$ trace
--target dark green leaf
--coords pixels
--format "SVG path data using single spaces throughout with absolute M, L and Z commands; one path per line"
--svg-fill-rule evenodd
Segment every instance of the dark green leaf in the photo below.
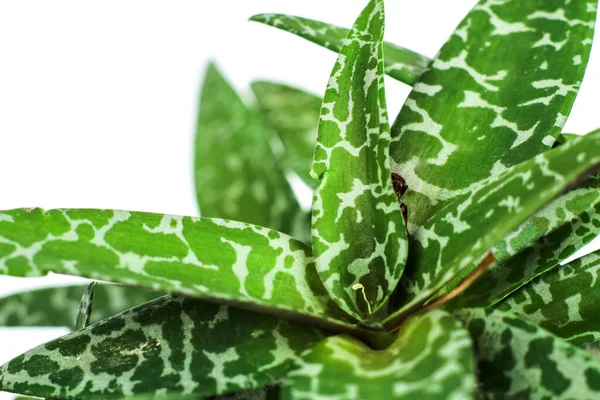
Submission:
M 534 324 L 512 314 L 498 311 L 485 311 L 481 309 L 464 309 L 455 314 L 465 322 L 475 345 L 479 383 L 479 399 L 597 399 L 600 395 L 600 363 L 584 351 L 556 337 Z
M 165 296 L 35 348 L 14 359 L 0 368 L 0 390 L 45 397 L 106 399 L 137 395 L 174 394 L 196 394 L 206 396 L 262 387 L 279 381 L 297 363 L 298 354 L 320 340 L 324 335 L 320 332 L 304 326 L 292 324 L 282 320 L 237 309 L 179 297 Z
M 582 345 L 600 341 L 600 319 L 597 314 L 600 309 L 600 283 L 598 279 L 600 271 L 600 250 L 559 267 L 540 276 L 511 295 L 498 305 L 499 309 L 512 312 L 522 316 L 574 344 Z

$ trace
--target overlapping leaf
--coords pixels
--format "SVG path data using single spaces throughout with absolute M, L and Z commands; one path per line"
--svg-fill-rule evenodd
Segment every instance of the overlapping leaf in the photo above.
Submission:
M 341 336 L 329 337 L 307 351 L 304 355 L 299 368 L 291 372 L 283 390 L 283 399 L 413 399 L 430 399 L 473 398 L 475 383 L 475 366 L 472 354 L 472 344 L 467 331 L 452 316 L 442 311 L 435 310 L 412 317 L 401 328 L 397 339 L 388 349 L 376 351 L 349 337 Z
M 260 14 L 250 18 L 251 21 L 260 22 L 291 33 L 338 53 L 340 52 L 349 33 L 348 29 L 318 21 L 300 17 L 280 14 Z M 390 43 L 384 42 L 385 66 L 385 73 L 396 80 L 412 85 L 416 81 L 426 68 L 430 61 L 427 57 Z
M 329 298 L 315 270 L 310 247 L 286 235 L 269 229 L 242 223 L 217 219 L 184 217 L 123 211 L 101 210 L 53 210 L 46 212 L 40 209 L 17 209 L 0 213 L 0 273 L 24 276 L 36 276 L 51 271 L 128 284 L 238 304 L 243 307 L 301 319 L 318 324 L 328 323 L 346 330 L 345 315 Z
M 310 176 L 310 167 L 314 151 L 314 147 L 317 136 L 317 130 L 322 102 L 321 98 L 297 88 L 286 85 L 262 81 L 252 83 L 252 89 L 258 101 L 260 110 L 265 122 L 277 132 L 285 149 L 285 155 L 281 161 L 284 168 L 294 171 L 306 183 L 314 188 L 318 185 Z
M 600 341 L 600 320 L 597 313 L 600 308 L 600 285 L 598 278 L 600 271 L 600 252 L 595 252 L 546 273 L 537 278 L 514 293 L 497 306 L 500 310 L 509 311 L 522 316 L 574 344 L 583 345 Z
M 318 271 L 331 297 L 348 313 L 359 318 L 364 318 L 376 311 L 385 303 L 401 276 L 408 250 L 403 217 L 391 181 L 389 150 L 390 137 L 383 82 L 382 43 L 384 24 L 383 0 L 373 0 L 363 11 L 349 35 L 332 73 L 324 99 L 311 175 L 320 182 L 313 199 L 312 242 Z
M 16 327 L 21 326 L 40 327 L 38 326 L 71 327 L 76 318 L 78 307 L 86 285 L 73 285 L 47 288 L 13 294 L 0 299 L 0 326 Z M 111 316 L 156 298 L 160 294 L 143 289 L 128 286 L 99 284 L 95 290 L 93 310 L 91 317 L 92 323 Z
M 320 340 L 325 335 L 308 327 L 238 309 L 179 297 L 165 296 L 35 348 L 16 358 L 0 368 L 0 389 L 34 396 L 98 399 L 120 398 L 124 396 L 166 394 L 194 394 L 207 396 L 245 389 L 259 388 L 277 382 L 295 365 L 298 354 Z
M 465 307 L 490 307 L 532 279 L 554 267 L 600 235 L 600 189 L 579 189 L 570 192 L 550 203 L 495 246 L 493 250 L 497 262 L 461 294 L 447 305 L 452 308 Z
M 195 171 L 195 180 L 198 203 L 203 216 L 228 219 L 246 222 L 274 229 L 289 234 L 302 240 L 309 240 L 309 230 L 308 219 L 302 211 L 284 174 L 278 165 L 278 156 L 271 146 L 275 134 L 263 124 L 257 111 L 247 107 L 237 93 L 226 81 L 213 64 L 208 67 L 202 91 L 196 136 Z
M 430 67 L 416 83 L 392 129 L 393 141 L 391 151 L 394 164 L 392 169 L 406 180 L 409 187 L 405 200 L 409 211 L 409 231 L 413 232 L 438 210 L 455 198 L 479 189 L 487 180 L 552 147 L 566 120 L 582 80 L 590 53 L 597 7 L 597 0 L 529 0 L 481 0 L 461 24 L 441 50 Z
M 402 315 L 429 298 L 453 278 L 471 265 L 477 265 L 495 245 L 543 206 L 575 182 L 583 175 L 600 164 L 600 131 L 596 131 L 538 156 L 517 166 L 480 189 L 461 196 L 444 208 L 413 235 L 410 248 L 408 265 L 396 301 L 404 307 L 387 321 L 401 321 Z
M 600 394 L 600 363 L 587 353 L 556 337 L 534 324 L 512 314 L 498 311 L 485 311 L 481 309 L 464 309 L 455 314 L 464 320 L 474 342 L 477 359 L 477 367 L 479 379 L 479 399 L 596 399 Z

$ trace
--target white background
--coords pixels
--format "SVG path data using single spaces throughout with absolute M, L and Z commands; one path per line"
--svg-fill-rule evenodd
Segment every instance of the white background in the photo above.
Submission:
M 199 86 L 205 64 L 213 58 L 239 90 L 246 90 L 249 82 L 261 78 L 284 82 L 322 93 L 336 57 L 333 53 L 280 31 L 247 21 L 251 15 L 263 12 L 277 12 L 300 15 L 349 27 L 367 0 L 276 0 L 162 1 L 63 1 L 0 1 L 0 210 L 34 205 L 45 208 L 66 207 L 112 208 L 197 216 L 192 183 L 192 146 Z M 432 57 L 476 0 L 387 0 L 387 40 Z M 565 130 L 582 134 L 599 127 L 598 94 L 600 87 L 600 45 L 593 52 L 585 82 Z M 63 332 L 54 329 L 27 335 L 21 330 L 0 330 L 0 362 Z M 29 280 L 0 277 L 0 295 L 32 286 L 66 280 L 62 277 Z M 396 115 L 409 90 L 403 84 L 386 79 L 390 115 Z

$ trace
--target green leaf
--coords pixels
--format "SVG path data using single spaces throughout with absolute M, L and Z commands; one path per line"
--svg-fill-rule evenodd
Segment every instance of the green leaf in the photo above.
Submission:
M 505 0 L 481 0 L 461 24 L 441 50 L 427 71 L 420 77 L 393 126 L 391 152 L 394 162 L 392 170 L 404 178 L 408 185 L 405 201 L 409 211 L 409 232 L 413 232 L 439 210 L 454 199 L 478 189 L 489 180 L 510 168 L 552 147 L 568 116 L 583 77 L 590 53 L 597 7 L 597 0 Z
M 281 160 L 283 168 L 294 171 L 302 180 L 314 189 L 317 185 L 316 181 L 310 177 L 310 167 L 314 151 L 314 147 L 317 136 L 317 130 L 322 102 L 321 98 L 291 86 L 263 81 L 252 83 L 252 89 L 258 101 L 261 113 L 266 124 L 273 128 L 278 134 L 285 149 L 285 155 Z
M 126 211 L 65 209 L 51 211 L 17 209 L 0 213 L 0 246 L 7 250 L 0 252 L 0 273 L 24 276 L 38 276 L 50 271 L 127 284 L 239 305 L 238 306 L 327 326 L 331 329 L 354 330 L 344 313 L 328 297 L 315 269 L 310 247 L 286 235 L 269 229 L 243 223 L 216 219 L 184 217 Z
M 553 268 L 600 235 L 600 189 L 578 189 L 564 195 L 550 203 L 497 244 L 492 251 L 498 261 L 461 294 L 448 304 L 448 308 L 477 307 L 490 307 L 537 276 Z
M 403 217 L 391 181 L 389 150 L 390 136 L 383 82 L 382 41 L 384 26 L 383 0 L 372 0 L 359 17 L 341 52 L 330 79 L 324 99 L 311 175 L 320 182 L 313 201 L 312 242 L 318 271 L 331 297 L 348 313 L 362 320 L 385 304 L 401 276 L 405 263 L 408 249 Z
M 467 309 L 456 312 L 457 317 L 464 320 L 475 344 L 479 381 L 480 399 L 597 399 L 600 395 L 600 363 L 584 351 L 565 342 L 532 323 L 509 313 L 479 309 Z
M 335 52 L 339 54 L 349 33 L 348 29 L 318 21 L 300 17 L 280 14 L 259 14 L 250 18 L 250 20 L 268 25 L 289 32 Z M 413 85 L 429 64 L 430 59 L 413 51 L 385 42 L 383 42 L 385 58 L 385 73 L 398 81 Z
M 600 166 L 600 130 L 570 141 L 564 145 L 539 155 L 511 169 L 506 173 L 479 189 L 459 197 L 439 212 L 411 237 L 408 265 L 398 290 L 395 302 L 402 307 L 388 320 L 387 324 L 398 323 L 406 313 L 411 312 L 471 265 L 477 265 L 502 239 L 550 201 L 591 170 Z
M 86 327 L 90 324 L 92 309 L 93 311 L 93 304 L 97 282 L 93 281 L 86 288 L 84 292 L 79 306 L 75 323 L 74 330 L 79 330 Z
M 600 271 L 600 251 L 597 251 L 546 273 L 540 276 L 511 295 L 498 305 L 499 309 L 512 312 L 522 316 L 574 344 L 583 345 L 600 341 L 600 320 L 597 313 L 600 308 L 600 284 L 597 279 Z
M 295 365 L 299 353 L 321 340 L 324 334 L 308 327 L 230 307 L 169 295 L 130 310 L 35 348 L 14 359 L 0 368 L 0 390 L 44 397 L 106 399 L 137 395 L 172 394 L 208 396 L 246 389 L 260 388 L 278 381 Z
M 300 367 L 290 373 L 283 390 L 283 399 L 430 399 L 473 398 L 475 383 L 475 366 L 468 332 L 450 315 L 438 309 L 409 318 L 401 327 L 396 341 L 388 349 L 376 351 L 350 337 L 342 336 L 329 337 L 305 352 Z
M 274 229 L 308 241 L 310 229 L 306 215 L 301 209 L 283 172 L 278 166 L 278 156 L 271 145 L 276 135 L 262 123 L 261 118 L 257 111 L 247 107 L 239 96 L 224 78 L 214 64 L 208 66 L 201 97 L 196 136 L 195 169 L 195 180 L 198 202 L 203 216 L 237 220 Z
M 71 327 L 76 318 L 82 292 L 86 289 L 86 285 L 73 285 L 47 288 L 13 294 L 0 299 L 0 326 L 15 327 L 39 327 L 43 326 L 54 327 Z M 95 289 L 93 313 L 91 317 L 92 323 L 114 315 L 118 313 L 156 298 L 159 294 L 143 289 L 127 286 L 99 284 Z

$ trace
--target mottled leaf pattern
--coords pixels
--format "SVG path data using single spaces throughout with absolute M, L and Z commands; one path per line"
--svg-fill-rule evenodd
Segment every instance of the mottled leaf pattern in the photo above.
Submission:
M 313 156 L 322 102 L 321 98 L 294 87 L 263 81 L 252 83 L 252 89 L 258 101 L 260 110 L 265 122 L 277 132 L 285 149 L 285 156 L 281 161 L 284 168 L 294 171 L 306 183 L 315 189 L 317 182 L 310 175 L 310 168 Z
M 51 327 L 71 327 L 77 316 L 79 304 L 86 285 L 74 285 L 47 288 L 13 294 L 0 299 L 0 326 L 17 327 L 21 326 L 36 327 L 46 326 Z M 93 310 L 91 321 L 93 323 L 159 297 L 158 293 L 130 286 L 99 284 L 95 290 Z
M 409 208 L 409 231 L 413 232 L 438 210 L 453 199 L 479 189 L 487 180 L 552 147 L 568 116 L 584 74 L 591 48 L 597 4 L 597 0 L 481 0 L 460 25 L 435 58 L 430 68 L 419 78 L 392 129 L 393 142 L 391 152 L 394 163 L 392 169 L 407 181 L 409 189 L 404 200 Z
M 575 182 L 583 175 L 600 164 L 600 131 L 596 131 L 550 151 L 541 154 L 515 167 L 478 190 L 462 195 L 439 212 L 412 236 L 408 265 L 395 302 L 403 306 L 390 320 L 399 321 L 404 313 L 426 300 L 462 271 L 472 265 L 477 265 L 495 245 L 547 203 Z
M 126 211 L 63 209 L 45 212 L 40 209 L 17 209 L 0 213 L 0 259 L 0 273 L 24 276 L 35 276 L 50 271 L 141 286 L 153 289 L 216 300 L 279 315 L 286 315 L 319 324 L 328 322 L 323 318 L 331 318 L 330 323 L 343 329 L 350 328 L 343 320 L 346 316 L 329 298 L 315 270 L 310 247 L 288 236 L 269 229 L 243 223 L 216 219 L 183 217 Z
M 600 285 L 598 278 L 600 271 L 600 252 L 595 252 L 546 273 L 537 278 L 514 293 L 498 305 L 499 309 L 512 312 L 522 316 L 574 344 L 583 345 L 600 341 L 600 320 L 597 315 L 600 308 Z
M 74 327 L 75 330 L 79 330 L 87 327 L 90 323 L 91 318 L 91 314 L 93 310 L 93 303 L 95 295 L 96 282 L 91 282 L 86 288 L 84 292 L 80 302 Z
M 359 318 L 364 318 L 376 311 L 385 303 L 400 278 L 406 259 L 408 249 L 404 222 L 391 180 L 389 149 L 390 137 L 383 82 L 382 41 L 384 26 L 384 13 L 382 0 L 372 0 L 364 10 L 349 35 L 332 73 L 324 99 L 311 175 L 321 182 L 314 195 L 312 221 L 312 242 L 318 271 L 332 298 L 348 313 Z
M 244 389 L 258 388 L 279 381 L 294 365 L 298 354 L 320 340 L 323 334 L 311 328 L 233 308 L 179 297 L 166 296 L 40 346 L 31 350 L 0 367 L 0 389 L 44 397 L 58 396 L 71 398 L 106 399 L 142 394 L 151 395 L 165 393 L 212 395 Z
M 301 37 L 339 54 L 349 33 L 348 29 L 318 21 L 300 17 L 280 14 L 260 14 L 250 18 L 251 21 L 260 22 L 291 33 Z M 412 85 L 416 81 L 426 68 L 430 61 L 427 57 L 390 43 L 384 42 L 385 64 L 385 73 L 396 80 Z
M 278 157 L 271 145 L 275 134 L 263 124 L 257 111 L 247 107 L 236 92 L 223 77 L 212 63 L 208 67 L 201 95 L 196 137 L 195 158 L 195 180 L 198 202 L 203 216 L 214 217 L 246 222 L 274 229 L 308 241 L 310 237 L 308 219 L 302 211 L 284 174 L 278 167 Z
M 561 340 L 534 324 L 512 314 L 498 311 L 485 311 L 481 309 L 464 309 L 455 314 L 464 320 L 474 342 L 479 380 L 479 399 L 563 399 L 592 400 L 600 397 L 600 363 L 587 353 Z
M 409 318 L 400 330 L 397 339 L 388 349 L 377 351 L 372 350 L 351 337 L 341 336 L 329 337 L 305 352 L 300 367 L 290 373 L 283 390 L 283 399 L 424 399 L 464 399 L 473 398 L 475 383 L 475 366 L 471 350 L 472 344 L 467 331 L 452 316 L 442 311 L 435 310 Z
M 600 189 L 579 189 L 571 192 L 553 201 L 521 225 L 494 247 L 493 251 L 498 262 L 447 306 L 451 308 L 466 307 L 489 307 L 501 300 L 509 294 L 539 275 L 554 267 L 600 235 Z

